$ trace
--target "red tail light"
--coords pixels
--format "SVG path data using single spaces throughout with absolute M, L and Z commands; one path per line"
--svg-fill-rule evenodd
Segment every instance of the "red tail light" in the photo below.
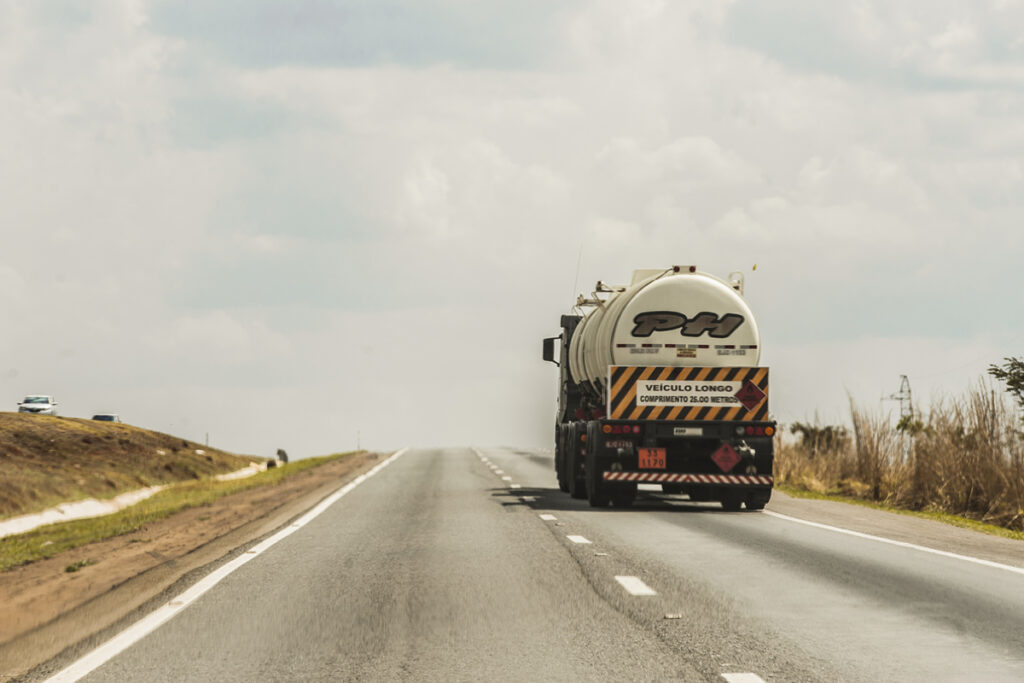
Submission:
M 606 434 L 621 434 L 625 435 L 632 434 L 640 434 L 641 430 L 640 425 L 623 425 L 619 424 L 609 425 L 607 424 L 602 426 L 602 431 Z

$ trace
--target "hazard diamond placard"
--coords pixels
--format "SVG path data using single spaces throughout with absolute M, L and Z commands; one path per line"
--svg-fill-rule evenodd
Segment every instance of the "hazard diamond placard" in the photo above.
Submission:
M 744 406 L 748 411 L 752 410 L 765 399 L 766 394 L 752 382 L 747 381 L 738 392 L 734 395 Z
M 735 467 L 737 463 L 741 460 L 741 456 L 736 451 L 729 443 L 724 443 L 712 454 L 711 458 L 719 467 L 724 472 L 728 472 Z

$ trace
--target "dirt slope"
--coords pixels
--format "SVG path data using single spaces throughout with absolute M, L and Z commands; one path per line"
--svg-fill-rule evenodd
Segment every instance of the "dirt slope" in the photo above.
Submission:
M 123 424 L 101 422 L 84 419 L 0 412 L 0 518 L 41 511 L 59 503 L 87 498 L 110 498 L 120 493 L 148 486 L 198 478 L 236 470 L 263 459 L 240 456 L 168 435 Z

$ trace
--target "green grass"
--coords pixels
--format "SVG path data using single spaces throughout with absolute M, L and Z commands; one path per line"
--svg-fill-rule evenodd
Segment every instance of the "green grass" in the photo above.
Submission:
M 134 532 L 147 524 L 170 516 L 185 509 L 207 505 L 218 499 L 231 494 L 263 486 L 272 485 L 306 470 L 352 454 L 339 453 L 333 455 L 304 459 L 269 469 L 247 478 L 220 482 L 210 479 L 176 484 L 139 503 L 116 513 L 100 517 L 52 524 L 21 534 L 0 539 L 0 571 L 6 571 L 14 567 L 54 556 L 62 552 L 94 542 Z
M 888 505 L 883 503 L 837 494 L 815 492 L 783 484 L 776 483 L 775 488 L 793 497 L 800 498 L 841 502 L 884 511 L 937 521 L 961 528 L 996 536 L 1018 540 L 1024 540 L 1024 532 L 1015 531 L 1000 526 L 988 524 L 946 512 L 909 510 Z
M 75 562 L 69 565 L 65 569 L 65 573 L 73 573 L 78 571 L 78 570 L 90 565 L 95 564 L 95 561 L 90 559 L 86 559 Z

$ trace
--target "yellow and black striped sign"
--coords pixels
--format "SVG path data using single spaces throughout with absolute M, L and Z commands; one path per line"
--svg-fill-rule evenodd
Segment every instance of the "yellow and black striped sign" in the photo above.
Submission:
M 765 367 L 671 367 L 649 366 L 610 366 L 609 371 L 608 398 L 608 417 L 612 419 L 631 420 L 696 421 L 768 421 L 768 390 L 769 370 Z

